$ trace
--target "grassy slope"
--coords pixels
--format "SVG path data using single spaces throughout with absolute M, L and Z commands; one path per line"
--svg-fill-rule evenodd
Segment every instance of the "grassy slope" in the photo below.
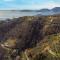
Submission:
M 57 60 L 55 59 L 59 60 L 60 56 L 60 34 L 52 34 L 54 35 L 50 35 L 46 37 L 45 37 L 43 41 L 37 45 L 38 46 L 29 50 L 26 51 L 28 51 L 28 55 L 31 54 L 32 55 L 32 59 L 34 60 L 34 59 L 38 60 L 37 59 L 46 60 L 50 59 L 48 60 Z M 43 59 L 43 58 L 44 58 L 45 59 Z

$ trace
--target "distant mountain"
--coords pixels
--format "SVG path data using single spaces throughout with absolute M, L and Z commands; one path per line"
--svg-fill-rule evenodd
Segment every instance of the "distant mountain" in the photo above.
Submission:
M 33 12 L 35 10 L 20 10 L 20 12 Z
M 60 7 L 56 7 L 51 10 L 55 12 L 60 12 Z
M 60 7 L 56 7 L 52 9 L 46 9 L 48 8 L 37 10 L 20 10 L 20 12 L 39 12 L 38 16 L 39 15 L 49 15 L 60 14 Z
M 42 10 L 38 10 L 38 12 L 49 12 L 51 10 L 47 9 L 40 9 Z
M 56 7 L 50 10 L 51 9 L 43 9 L 37 11 L 40 12 L 41 12 L 40 15 L 49 15 L 60 14 L 60 7 Z M 39 15 L 40 14 L 38 14 L 38 15 Z

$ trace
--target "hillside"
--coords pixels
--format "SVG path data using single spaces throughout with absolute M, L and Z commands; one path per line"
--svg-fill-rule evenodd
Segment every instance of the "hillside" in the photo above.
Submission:
M 23 60 L 46 60 L 50 59 L 51 60 L 55 59 L 59 60 L 60 56 L 60 50 L 59 52 L 60 46 L 59 48 L 60 40 L 59 42 L 60 38 L 59 40 L 60 36 L 60 15 L 54 15 L 49 16 L 28 16 L 17 18 L 15 18 L 11 20 L 9 19 L 5 21 L 0 21 L 0 40 L 1 50 L 3 50 L 3 52 L 0 51 L 0 55 L 1 54 L 0 59 L 3 60 L 17 60 L 15 59 L 20 60 L 18 59 Z M 1 57 L 2 56 L 4 57 L 1 58 Z

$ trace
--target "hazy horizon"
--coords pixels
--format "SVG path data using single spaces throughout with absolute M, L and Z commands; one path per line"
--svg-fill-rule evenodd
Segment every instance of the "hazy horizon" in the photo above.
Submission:
M 54 7 L 52 8 L 46 8 L 34 9 L 0 9 L 0 11 L 5 11 L 9 10 L 7 11 L 12 10 L 10 11 L 19 10 L 36 10 L 47 9 L 52 10 L 50 9 L 56 8 Z M 58 5 L 57 7 L 59 7 Z

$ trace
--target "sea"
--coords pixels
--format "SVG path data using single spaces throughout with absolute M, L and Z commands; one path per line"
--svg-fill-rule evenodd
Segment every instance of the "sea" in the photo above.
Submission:
M 39 14 L 39 12 L 31 11 L 26 12 L 28 11 L 22 11 L 18 10 L 14 11 L 16 10 L 12 11 L 14 10 L 0 10 L 0 20 L 3 20 L 16 18 L 26 16 L 33 16 Z

